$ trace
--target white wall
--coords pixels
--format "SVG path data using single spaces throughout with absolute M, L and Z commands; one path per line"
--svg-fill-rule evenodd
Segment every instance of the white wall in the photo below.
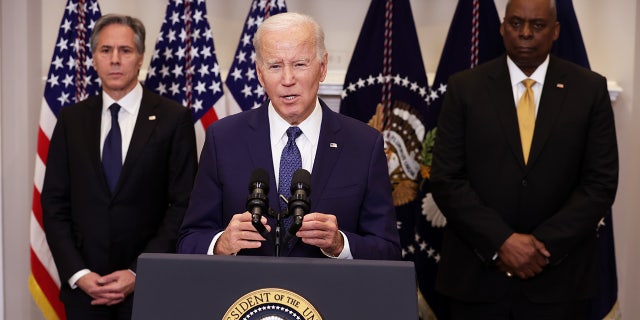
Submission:
M 3 161 L 2 152 L 2 133 L 0 129 L 0 177 L 2 177 L 2 165 Z M 4 291 L 0 291 L 0 314 L 4 314 Z M 3 251 L 1 245 L 3 241 L 0 240 L 0 274 L 3 274 L 2 259 L 3 261 Z M 0 219 L 2 216 L 2 208 L 3 206 L 2 197 L 3 191 L 2 193 L 3 186 L 0 182 Z M 2 101 L 2 77 L 0 76 L 0 101 Z M 2 33 L 3 27 L 0 22 L 0 43 L 2 43 Z M 4 276 L 0 280 L 0 288 L 4 288 Z M 1 222 L 0 225 L 0 239 L 3 239 L 2 234 Z M 2 5 L 0 5 L 0 17 L 2 17 Z M 0 75 L 2 74 L 2 64 L 0 61 Z M 2 115 L 0 111 L 0 124 L 2 121 Z M 0 60 L 2 55 L 0 51 Z
M 2 95 L 0 102 L 0 110 L 2 122 L 0 127 L 2 166 L 2 205 L 1 209 L 2 221 L 2 232 L 4 319 L 41 319 L 28 291 L 27 282 L 29 271 L 29 218 L 33 186 L 33 174 L 37 128 L 37 122 L 42 94 L 40 59 L 42 52 L 40 20 L 41 8 L 40 1 L 20 1 L 0 0 L 1 11 L 0 60 Z
M 2 71 L 0 105 L 2 125 L 0 135 L 2 174 L 2 194 L 0 198 L 2 221 L 5 319 L 42 319 L 27 290 L 27 278 L 29 270 L 28 223 L 31 201 L 37 121 L 43 89 L 42 79 L 47 73 L 57 33 L 66 0 L 32 0 L 22 1 L 0 0 L 1 27 L 0 44 L 0 67 Z M 637 301 L 640 291 L 640 251 L 635 247 L 640 241 L 640 234 L 634 230 L 640 226 L 640 215 L 635 214 L 636 208 L 640 208 L 640 198 L 635 194 L 640 186 L 639 161 L 640 147 L 634 138 L 640 135 L 640 115 L 633 106 L 640 100 L 640 50 L 640 20 L 640 7 L 635 0 L 575 0 L 574 4 L 590 59 L 592 69 L 616 81 L 624 90 L 614 104 L 616 116 L 621 162 L 620 188 L 614 208 L 614 223 L 618 264 L 619 292 L 624 319 L 640 319 L 640 305 Z M 288 10 L 312 14 L 325 28 L 330 59 L 330 82 L 339 82 L 348 64 L 370 0 L 287 0 Z M 456 2 L 452 0 L 411 0 L 412 7 L 427 72 L 435 72 Z M 219 62 L 223 68 L 229 68 L 251 0 L 206 0 Z M 102 13 L 120 12 L 139 17 L 147 27 L 147 51 L 151 52 L 162 22 L 166 5 L 166 0 L 100 0 Z M 495 0 L 501 17 L 506 0 Z M 148 66 L 148 55 L 143 65 Z

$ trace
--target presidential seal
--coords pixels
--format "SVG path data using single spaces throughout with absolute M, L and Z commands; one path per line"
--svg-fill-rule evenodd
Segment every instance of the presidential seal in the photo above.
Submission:
M 388 115 L 383 105 L 379 104 L 373 117 L 369 120 L 368 124 L 382 133 L 384 139 L 390 178 L 392 185 L 392 194 L 395 207 L 404 205 L 416 199 L 418 192 L 418 180 L 423 169 L 421 165 L 421 149 L 426 130 L 419 112 L 412 106 L 401 101 L 395 101 Z
M 303 297 L 293 292 L 284 289 L 276 288 L 266 288 L 253 291 L 246 294 L 234 302 L 222 318 L 224 320 L 322 320 L 321 316 L 315 308 Z

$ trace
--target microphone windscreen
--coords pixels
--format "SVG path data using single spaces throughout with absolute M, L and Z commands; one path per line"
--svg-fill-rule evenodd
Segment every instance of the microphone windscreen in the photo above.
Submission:
M 258 183 L 264 184 L 264 186 L 260 186 L 264 189 L 268 189 L 269 183 L 269 174 L 262 168 L 257 168 L 252 172 L 250 180 L 250 189 L 253 184 Z
M 311 177 L 310 172 L 304 169 L 299 169 L 294 172 L 294 173 L 292 177 L 291 184 L 291 192 L 293 193 L 295 188 L 297 188 L 294 186 L 301 184 L 308 189 L 310 189 L 306 192 L 310 192 Z

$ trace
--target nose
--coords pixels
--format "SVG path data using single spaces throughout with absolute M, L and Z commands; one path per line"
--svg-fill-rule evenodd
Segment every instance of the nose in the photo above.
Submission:
M 118 49 L 117 48 L 113 50 L 112 49 L 110 56 L 110 62 L 113 64 L 119 64 L 120 62 L 120 54 Z
M 525 22 L 527 23 L 524 23 L 521 29 L 521 37 L 525 38 L 529 38 L 532 37 L 533 33 L 532 30 L 531 25 L 529 22 Z
M 286 86 L 290 86 L 294 84 L 295 82 L 295 77 L 293 68 L 290 64 L 286 64 L 283 69 L 282 80 L 282 85 Z

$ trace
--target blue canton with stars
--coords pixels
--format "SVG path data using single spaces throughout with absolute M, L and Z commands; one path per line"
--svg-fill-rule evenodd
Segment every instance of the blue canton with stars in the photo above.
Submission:
M 226 85 L 233 97 L 243 111 L 259 107 L 265 100 L 265 93 L 258 80 L 255 68 L 256 53 L 253 44 L 253 38 L 257 29 L 267 17 L 273 15 L 287 11 L 285 1 L 283 0 L 252 0 L 251 9 L 246 19 L 239 43 L 235 53 L 235 57 L 225 82 Z
M 152 58 L 145 83 L 147 88 L 163 96 L 171 98 L 185 106 L 190 108 L 195 122 L 199 120 L 223 95 L 222 83 L 220 75 L 220 67 L 217 61 L 211 29 L 207 19 L 206 2 L 202 0 L 171 0 L 168 4 L 165 16 Z
M 102 16 L 97 0 L 85 0 L 83 7 L 79 8 L 79 1 L 69 0 L 63 16 L 45 86 L 44 97 L 53 113 L 57 116 L 62 108 L 80 102 L 89 96 L 99 94 L 101 89 L 101 82 L 92 66 L 92 58 L 90 44 L 90 36 L 96 21 Z M 85 24 L 80 28 L 78 10 L 85 12 Z M 85 39 L 85 44 L 81 49 L 79 38 Z M 81 56 L 81 50 L 84 50 L 84 60 Z M 82 87 L 86 87 L 83 93 Z M 78 70 L 85 70 L 84 73 Z

